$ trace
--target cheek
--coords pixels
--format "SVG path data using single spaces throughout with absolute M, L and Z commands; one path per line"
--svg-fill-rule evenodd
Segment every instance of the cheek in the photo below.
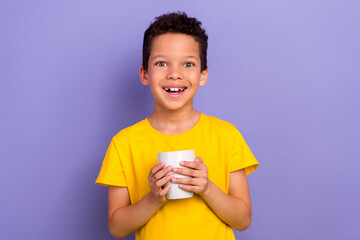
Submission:
M 187 76 L 190 80 L 191 78 L 192 83 L 194 84 L 198 84 L 200 82 L 201 76 L 199 73 L 195 72 L 189 72 L 188 76 Z
M 157 85 L 163 78 L 163 73 L 160 71 L 152 71 L 150 75 L 149 73 L 149 80 L 152 84 L 153 85 Z
M 166 73 L 163 69 L 163 71 L 159 70 L 160 71 L 154 71 L 153 76 L 155 76 L 153 77 L 157 79 L 161 78 L 166 75 Z

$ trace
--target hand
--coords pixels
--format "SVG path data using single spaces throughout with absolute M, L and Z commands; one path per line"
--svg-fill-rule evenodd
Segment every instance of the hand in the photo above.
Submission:
M 175 168 L 174 167 L 173 172 L 183 175 L 193 177 L 191 178 L 174 178 L 173 177 L 172 182 L 177 183 L 179 183 L 179 187 L 185 190 L 199 194 L 202 194 L 207 190 L 209 182 L 208 175 L 208 169 L 201 158 L 199 157 L 192 162 L 188 161 L 181 162 L 183 163 L 179 165 L 188 168 Z
M 151 193 L 157 202 L 161 203 L 161 204 L 165 202 L 167 200 L 165 195 L 166 195 L 170 188 L 170 184 L 163 188 L 161 187 L 171 180 L 174 176 L 172 173 L 166 176 L 172 169 L 172 165 L 165 168 L 165 163 L 160 163 L 152 168 L 149 173 L 148 178 L 149 185 L 151 189 Z

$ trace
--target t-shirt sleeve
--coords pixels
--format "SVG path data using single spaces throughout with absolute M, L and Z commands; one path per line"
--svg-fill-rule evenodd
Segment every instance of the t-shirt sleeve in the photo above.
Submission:
M 108 186 L 120 186 L 127 187 L 127 185 L 120 157 L 115 143 L 113 139 L 108 148 L 104 159 L 102 165 L 100 172 L 97 178 L 95 183 L 98 184 Z
M 259 164 L 255 158 L 247 144 L 238 130 L 235 128 L 233 135 L 232 148 L 232 152 L 231 157 L 229 163 L 229 172 L 233 172 L 237 170 L 244 169 L 245 169 L 246 176 L 247 175 L 254 171 L 258 166 Z

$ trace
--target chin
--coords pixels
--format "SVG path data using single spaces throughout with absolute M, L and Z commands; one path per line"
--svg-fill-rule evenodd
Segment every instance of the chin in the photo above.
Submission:
M 180 111 L 186 109 L 190 108 L 188 107 L 190 106 L 182 105 L 170 105 L 172 106 L 166 105 L 168 106 L 163 106 L 163 109 L 169 111 L 173 112 Z

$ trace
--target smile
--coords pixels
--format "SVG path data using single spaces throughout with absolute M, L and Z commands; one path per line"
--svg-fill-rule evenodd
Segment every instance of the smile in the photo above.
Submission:
M 178 88 L 170 87 L 172 88 L 168 87 L 163 88 L 164 92 L 165 90 L 166 95 L 170 97 L 175 98 L 182 96 L 187 88 L 188 87 L 176 87 Z
M 177 93 L 182 92 L 187 88 L 164 88 L 165 91 L 171 93 Z

